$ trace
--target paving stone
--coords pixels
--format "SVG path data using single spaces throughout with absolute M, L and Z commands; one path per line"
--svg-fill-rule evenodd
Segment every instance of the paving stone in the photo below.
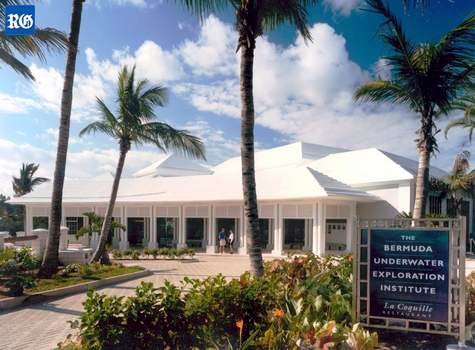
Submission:
M 0 350 L 50 350 L 55 348 L 59 342 L 63 341 L 68 334 L 72 333 L 68 322 L 77 318 L 83 310 L 82 304 L 87 296 L 83 293 L 47 302 L 33 305 L 17 309 L 7 313 L 0 313 Z M 221 273 L 225 276 L 230 277 L 238 276 L 249 268 L 249 257 L 233 255 L 213 256 L 199 255 L 192 261 L 151 260 L 129 261 L 123 263 L 127 265 L 135 265 L 139 264 L 152 271 L 153 275 L 140 279 L 106 287 L 100 291 L 112 295 L 130 295 L 134 293 L 136 287 L 143 281 L 151 282 L 158 286 L 162 285 L 167 280 L 177 283 L 187 276 L 193 278 L 203 278 Z

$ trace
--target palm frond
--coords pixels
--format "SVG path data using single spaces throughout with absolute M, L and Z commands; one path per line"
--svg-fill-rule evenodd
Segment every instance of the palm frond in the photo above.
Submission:
M 317 0 L 281 0 L 279 1 L 267 0 L 260 1 L 259 16 L 261 18 L 263 31 L 272 31 L 282 24 L 286 22 L 296 27 L 298 31 L 305 40 L 311 40 L 311 36 L 309 31 L 308 16 L 308 8 L 317 4 Z
M 382 27 L 386 29 L 381 31 L 380 34 L 384 42 L 390 46 L 394 53 L 384 58 L 390 62 L 388 63 L 397 71 L 397 75 L 411 78 L 416 76 L 416 71 L 412 62 L 413 46 L 407 37 L 402 27 L 402 24 L 392 12 L 390 8 L 381 0 L 365 0 L 370 7 L 370 11 L 380 14 L 385 18 Z
M 444 131 L 446 139 L 449 131 L 454 128 L 463 128 L 468 129 L 468 137 L 470 142 L 472 141 L 473 133 L 475 129 L 475 86 L 472 85 L 466 92 L 463 96 L 459 97 L 453 104 L 453 109 L 463 111 L 464 113 L 463 117 L 452 120 L 448 123 Z
M 240 4 L 240 0 L 175 0 L 175 2 L 182 4 L 184 7 L 194 15 L 195 15 L 202 21 L 209 15 L 221 12 L 230 6 L 231 6 L 236 10 Z
M 95 121 L 89 124 L 80 131 L 79 136 L 82 137 L 89 134 L 94 133 L 100 132 L 109 136 L 113 137 L 117 136 L 116 134 L 116 130 L 112 128 L 111 127 L 110 125 L 103 121 Z
M 159 122 L 151 122 L 143 125 L 143 131 L 138 139 L 140 140 L 144 140 L 155 143 L 160 148 L 166 151 L 175 151 L 189 157 L 202 159 L 206 159 L 203 142 L 198 137 L 191 135 L 188 131 L 176 129 L 165 123 Z
M 23 76 L 28 79 L 35 80 L 35 79 L 31 71 L 28 66 L 27 66 L 19 60 L 11 53 L 1 48 L 0 49 L 0 61 L 2 61 L 12 69 Z
M 28 79 L 34 79 L 29 68 L 14 56 L 16 52 L 23 57 L 32 56 L 36 57 L 45 63 L 46 59 L 45 53 L 54 53 L 64 51 L 68 46 L 68 40 L 64 33 L 52 28 L 38 29 L 37 28 L 34 35 L 28 36 L 8 36 L 2 31 L 0 31 L 0 49 L 3 53 L 0 53 L 0 59 L 14 70 L 21 74 Z
M 382 80 L 372 80 L 365 83 L 356 89 L 354 96 L 354 99 L 360 101 L 397 103 L 408 104 L 414 109 L 420 108 L 419 102 L 405 86 L 401 86 L 394 82 Z

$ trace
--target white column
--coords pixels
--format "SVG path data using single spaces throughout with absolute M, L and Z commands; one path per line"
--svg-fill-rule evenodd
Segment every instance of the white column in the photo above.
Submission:
M 316 203 L 313 203 L 312 206 L 313 226 L 312 224 L 312 253 L 316 255 L 318 254 L 318 247 L 319 243 L 318 238 L 319 237 L 318 232 L 318 227 L 319 221 L 318 212 L 320 205 Z
M 179 221 L 180 219 L 179 230 L 177 246 L 178 248 L 182 248 L 186 247 L 186 224 L 185 211 L 183 206 L 180 206 L 180 208 L 179 212 L 180 216 Z
M 272 255 L 281 256 L 282 254 L 283 243 L 282 226 L 282 222 L 281 218 L 282 216 L 281 209 L 281 205 L 277 204 L 275 205 L 274 214 L 274 247 L 272 251 Z
M 318 206 L 318 245 L 317 254 L 321 256 L 325 255 L 325 225 L 326 207 L 324 201 L 319 201 Z
M 210 204 L 209 213 L 209 220 L 208 225 L 209 229 L 208 236 L 206 251 L 207 254 L 215 254 L 216 252 L 216 242 L 215 217 L 215 213 L 214 206 Z
M 128 249 L 129 245 L 128 240 L 127 213 L 127 209 L 125 205 L 121 211 L 121 222 L 125 227 L 126 225 L 126 230 L 120 230 L 120 234 L 119 247 L 122 250 Z
M 155 206 L 152 205 L 151 210 L 151 216 L 150 221 L 151 219 L 150 226 L 150 233 L 149 248 L 156 248 L 157 246 L 157 234 L 156 223 L 155 210 Z
M 30 207 L 26 206 L 25 205 L 24 226 L 25 235 L 31 235 L 32 227 L 32 218 L 31 213 L 32 211 Z
M 247 254 L 248 250 L 247 249 L 247 244 L 246 233 L 248 228 L 247 227 L 247 221 L 245 217 L 244 207 L 242 204 L 240 212 L 239 235 L 239 246 L 238 253 L 243 255 Z
M 352 247 L 353 237 L 356 233 L 356 229 L 355 226 L 357 218 L 356 213 L 356 202 L 352 202 L 350 208 L 350 217 L 348 218 L 347 227 L 347 233 L 346 244 L 347 246 L 346 251 L 348 252 L 352 252 Z

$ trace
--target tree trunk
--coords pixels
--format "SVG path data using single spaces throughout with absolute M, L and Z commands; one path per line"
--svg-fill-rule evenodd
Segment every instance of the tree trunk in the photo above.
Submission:
M 251 271 L 253 275 L 258 276 L 263 275 L 263 262 L 261 249 L 257 244 L 259 236 L 259 226 L 255 176 L 254 157 L 254 113 L 253 90 L 253 72 L 254 50 L 254 42 L 249 45 L 241 45 L 241 49 L 240 78 L 241 110 L 241 148 L 242 170 L 242 179 L 246 229 L 247 248 L 251 264 Z
M 64 180 L 69 138 L 70 121 L 72 105 L 74 79 L 81 19 L 83 4 L 84 0 L 73 0 L 73 6 L 70 26 L 70 30 L 68 54 L 65 72 L 64 83 L 62 92 L 60 124 L 53 184 L 53 188 L 51 202 L 49 233 L 47 245 L 42 264 L 39 271 L 39 275 L 45 277 L 49 277 L 56 272 L 59 264 L 59 256 L 58 252 L 59 248 L 60 231 L 62 212 L 62 201 Z
M 108 254 L 106 250 L 106 245 L 109 233 L 113 213 L 122 173 L 125 161 L 126 155 L 130 147 L 131 146 L 126 145 L 121 142 L 119 160 L 117 166 L 114 180 L 111 192 L 110 198 L 105 217 L 103 223 L 99 240 L 99 243 L 90 261 L 91 262 L 96 262 L 100 260 L 104 263 L 108 263 L 109 259 Z
M 434 126 L 431 114 L 429 113 L 424 113 L 421 118 L 421 127 L 419 131 L 418 150 L 419 148 L 419 158 L 418 169 L 416 177 L 415 199 L 413 217 L 415 219 L 420 219 L 425 216 L 426 204 L 428 194 L 429 182 L 429 176 L 430 158 L 434 148 L 434 137 L 432 133 Z

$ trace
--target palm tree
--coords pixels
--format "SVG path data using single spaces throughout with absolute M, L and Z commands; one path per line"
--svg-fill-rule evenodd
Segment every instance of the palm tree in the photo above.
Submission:
M 118 81 L 117 99 L 118 105 L 117 114 L 112 113 L 102 100 L 97 99 L 98 107 L 102 118 L 88 125 L 80 133 L 80 137 L 90 133 L 101 132 L 117 140 L 120 152 L 110 198 L 101 232 L 99 244 L 90 261 L 97 261 L 102 258 L 108 260 L 105 248 L 122 173 L 126 156 L 132 145 L 153 144 L 163 151 L 174 150 L 192 157 L 205 159 L 204 148 L 201 140 L 184 130 L 178 130 L 165 123 L 157 121 L 154 111 L 155 106 L 163 107 L 167 101 L 168 91 L 165 87 L 159 85 L 148 88 L 148 80 L 135 81 L 135 66 L 130 70 L 125 66 L 120 71 Z
M 39 271 L 39 276 L 45 277 L 49 277 L 57 271 L 59 260 L 59 248 L 60 228 L 62 212 L 62 201 L 66 162 L 68 148 L 73 92 L 73 88 L 79 37 L 83 4 L 84 0 L 73 0 L 70 27 L 69 44 L 62 95 L 61 106 L 61 112 L 57 150 L 51 203 L 49 235 L 48 242 L 42 264 Z
M 104 218 L 100 216 L 93 212 L 88 212 L 81 214 L 88 219 L 88 225 L 82 227 L 76 234 L 76 238 L 86 235 L 90 236 L 94 233 L 100 232 L 102 228 L 104 222 Z M 109 239 L 112 232 L 117 229 L 126 230 L 126 226 L 116 221 L 112 220 L 111 221 L 109 232 L 107 239 Z
M 4 30 L 0 30 L 0 60 L 5 64 L 26 78 L 34 80 L 34 76 L 28 67 L 14 55 L 19 54 L 24 57 L 29 56 L 34 56 L 38 58 L 42 61 L 45 61 L 45 52 L 63 52 L 68 46 L 68 41 L 64 33 L 52 28 L 43 28 L 45 29 L 35 28 L 35 35 L 27 36 L 6 36 Z M 0 28 L 5 28 L 5 6 L 10 5 L 20 5 L 31 4 L 32 0 L 0 0 Z
M 461 214 L 461 207 L 464 197 L 472 195 L 472 188 L 475 183 L 475 171 L 469 172 L 470 164 L 469 165 L 470 151 L 462 151 L 455 157 L 452 169 L 449 175 L 443 178 L 443 180 L 447 185 L 448 193 L 454 204 L 454 208 L 457 215 Z
M 29 163 L 23 163 L 21 168 L 19 177 L 13 177 L 12 186 L 16 197 L 19 197 L 31 192 L 32 192 L 34 187 L 45 182 L 49 181 L 49 179 L 42 177 L 34 177 L 34 175 L 39 168 L 39 164 Z
M 389 7 L 381 0 L 367 0 L 372 12 L 382 15 L 385 19 L 381 36 L 384 42 L 390 47 L 392 54 L 385 58 L 389 64 L 392 71 L 392 77 L 388 80 L 374 80 L 366 82 L 356 90 L 355 95 L 356 100 L 380 103 L 384 102 L 405 104 L 409 109 L 420 116 L 420 127 L 417 131 L 417 146 L 419 154 L 419 164 L 416 179 L 416 191 L 414 207 L 414 218 L 419 219 L 424 216 L 428 189 L 430 158 L 433 153 L 437 151 L 436 135 L 438 131 L 435 122 L 435 117 L 439 115 L 446 115 L 453 107 L 453 102 L 469 83 L 470 79 L 474 72 L 473 56 L 475 39 L 475 15 L 471 15 L 450 32 L 445 35 L 436 43 L 426 43 L 414 44 L 409 41 L 399 21 L 392 13 Z
M 455 127 L 459 127 L 463 128 L 468 129 L 468 133 L 469 141 L 472 141 L 473 132 L 475 128 L 475 89 L 471 88 L 470 93 L 460 98 L 454 105 L 454 109 L 462 110 L 464 112 L 464 116 L 460 118 L 455 119 L 448 123 L 445 129 L 445 136 L 447 137 L 449 130 Z
M 246 235 L 248 252 L 250 257 L 252 274 L 260 276 L 263 272 L 263 264 L 261 248 L 259 244 L 259 229 L 254 160 L 254 127 L 255 117 L 253 91 L 253 76 L 254 54 L 256 43 L 256 39 L 266 31 L 271 31 L 285 22 L 295 26 L 304 39 L 310 41 L 311 37 L 308 26 L 308 15 L 307 8 L 316 4 L 318 0 L 282 0 L 278 1 L 270 0 L 180 0 L 189 10 L 203 19 L 208 15 L 230 7 L 236 12 L 236 29 L 238 33 L 237 49 L 241 53 L 240 72 L 241 116 L 241 144 L 242 178 L 245 217 L 247 230 Z

